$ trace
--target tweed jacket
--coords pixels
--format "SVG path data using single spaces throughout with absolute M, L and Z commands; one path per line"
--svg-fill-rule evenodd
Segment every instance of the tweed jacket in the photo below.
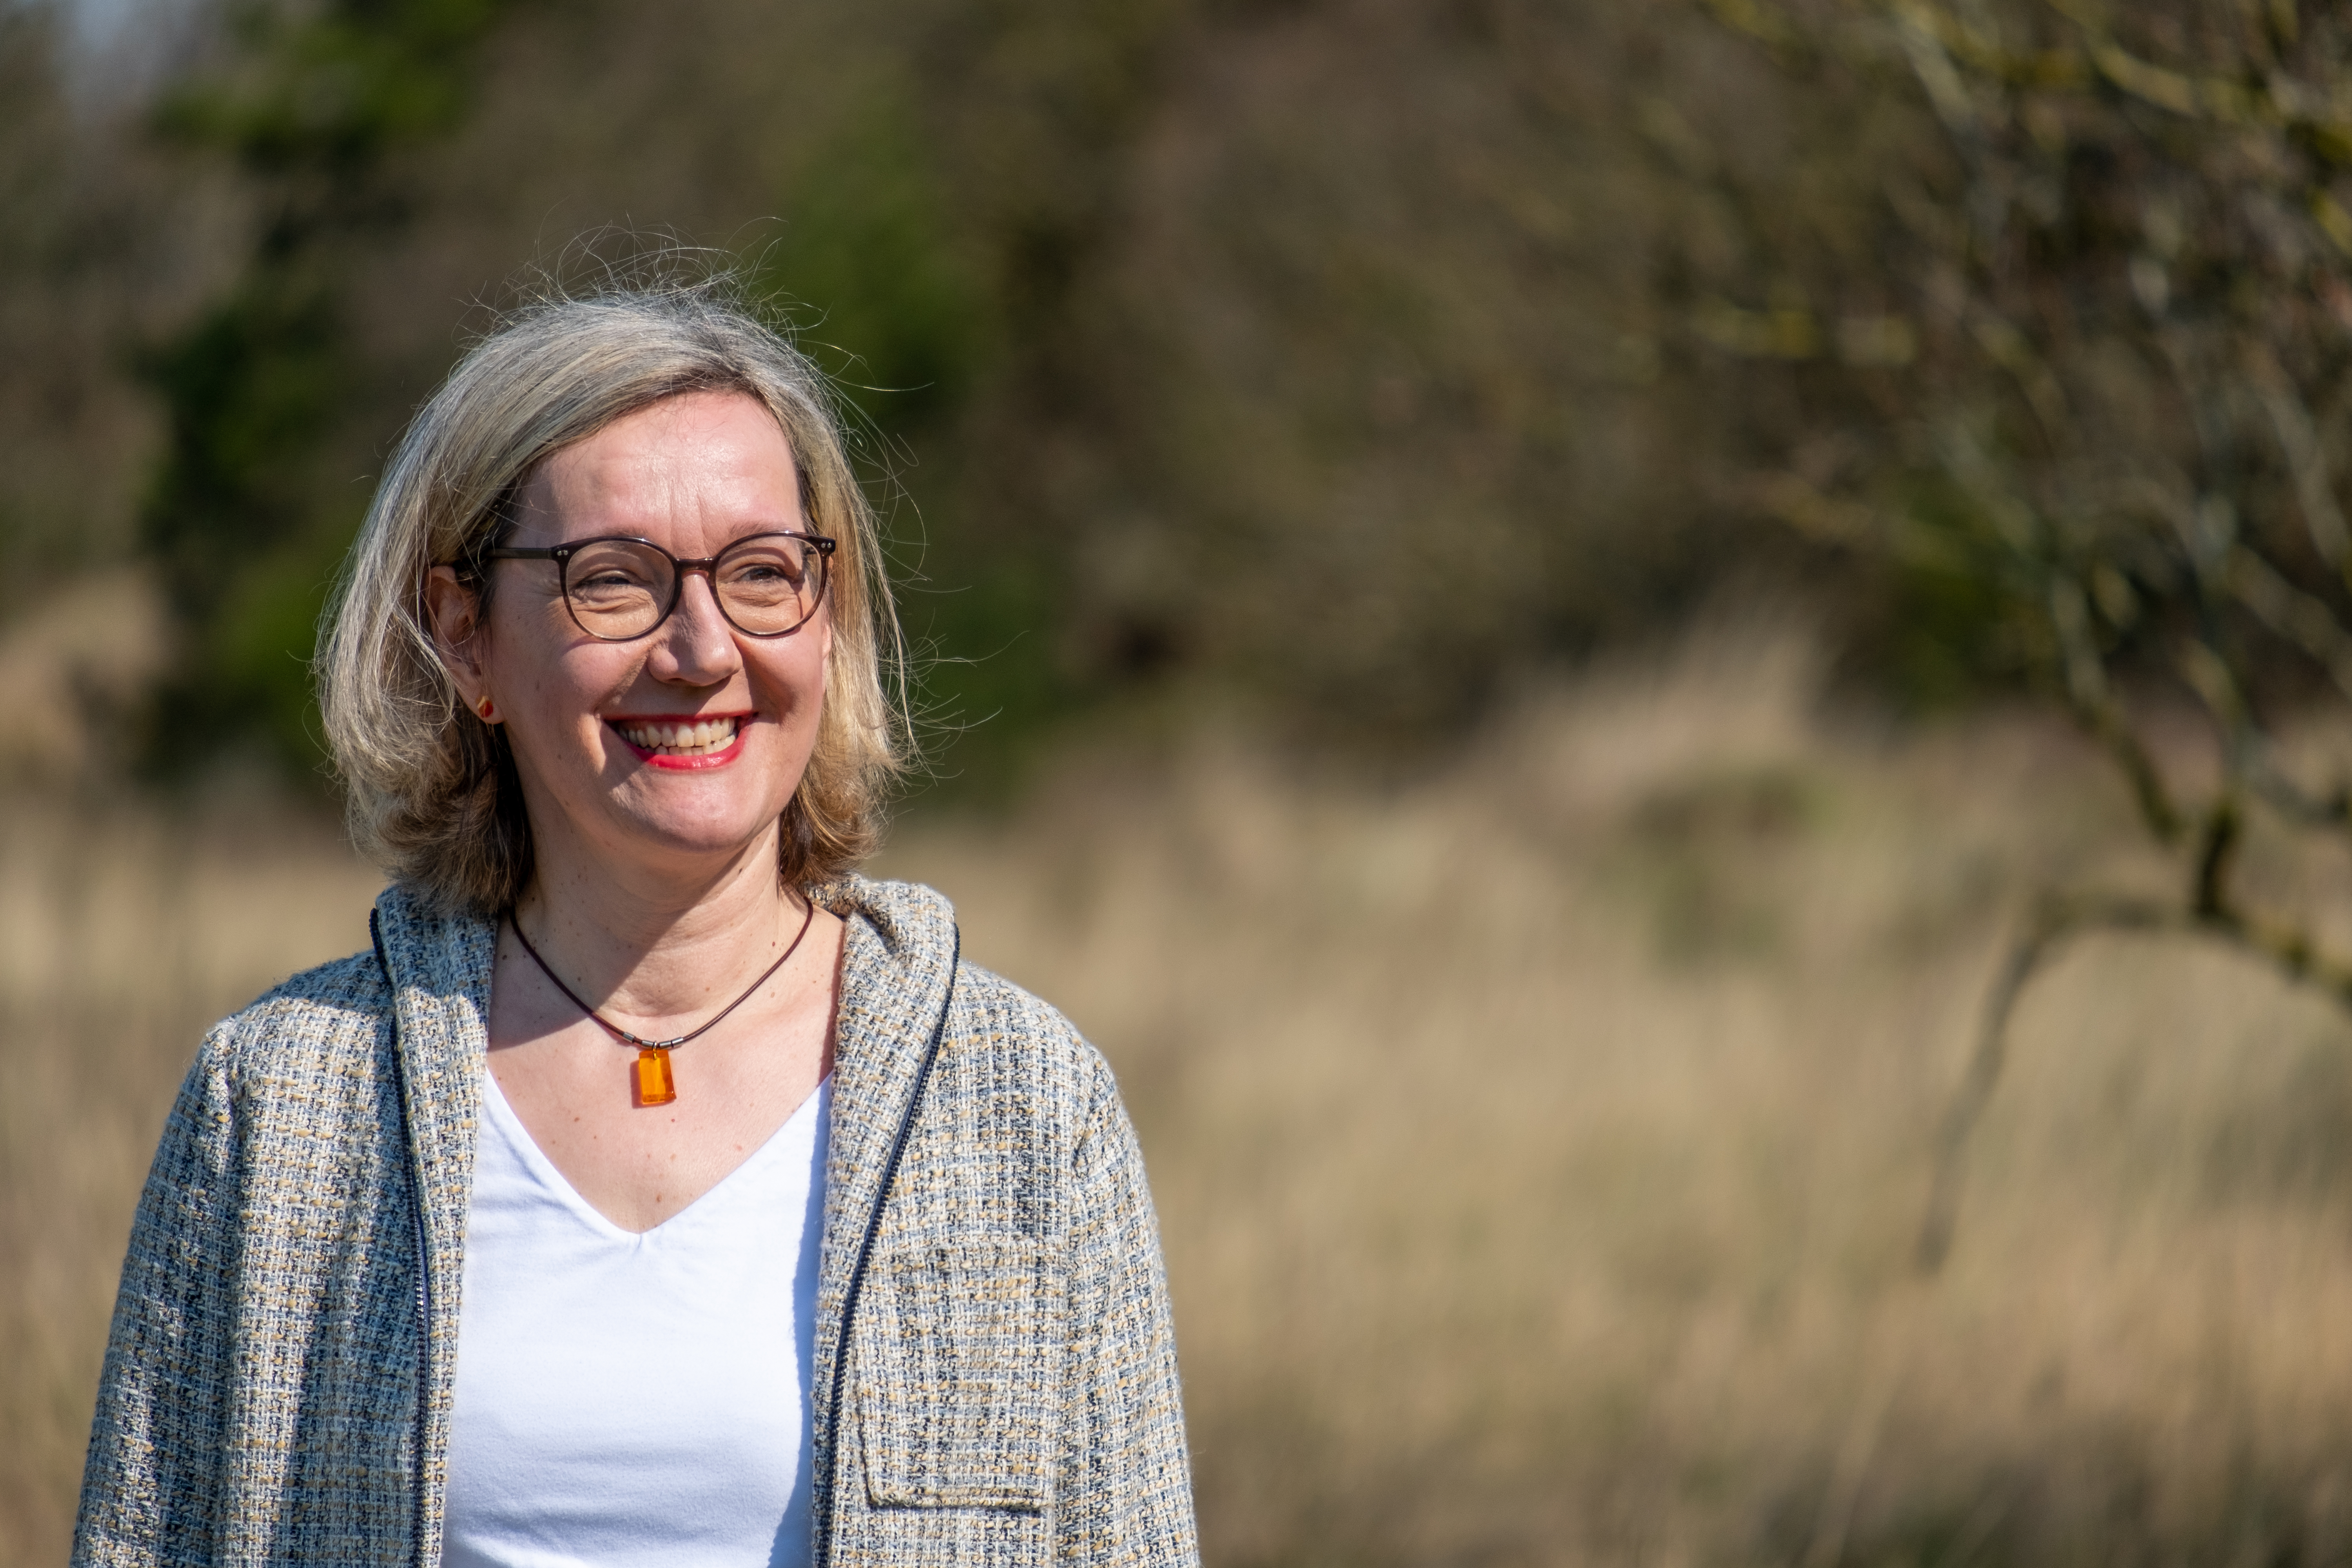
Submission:
M 1106 1064 L 1055 1012 L 1008 983 L 961 961 L 947 901 L 924 888 L 846 878 L 818 895 L 846 920 L 812 1385 L 815 1561 L 831 1568 L 872 1564 L 1182 1563 L 1198 1562 L 1168 1298 L 1140 1155 Z M 75 1563 L 434 1564 L 439 1563 L 463 1266 L 495 932 L 488 921 L 444 916 L 396 887 L 375 906 L 376 950 L 299 975 L 210 1032 L 177 1099 L 136 1216 L 104 1367 L 76 1536 Z M 648 1474 L 640 1507 L 662 1507 L 662 1478 Z

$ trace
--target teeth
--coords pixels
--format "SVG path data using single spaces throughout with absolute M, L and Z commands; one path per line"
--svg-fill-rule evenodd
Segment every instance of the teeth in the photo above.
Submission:
M 732 717 L 681 723 L 648 722 L 620 726 L 622 734 L 635 745 L 661 753 L 678 755 L 707 754 L 734 742 L 740 722 Z

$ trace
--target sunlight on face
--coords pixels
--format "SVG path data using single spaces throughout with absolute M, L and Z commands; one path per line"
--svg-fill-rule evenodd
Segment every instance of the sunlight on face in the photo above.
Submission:
M 566 611 L 554 562 L 499 561 L 481 656 L 485 686 L 509 731 L 541 856 L 572 854 L 690 875 L 772 844 L 777 820 L 799 783 L 816 739 L 832 631 L 826 608 L 790 636 L 757 638 L 734 630 L 720 615 L 707 574 L 688 573 L 675 613 L 652 634 L 632 642 L 603 642 L 585 634 Z M 514 545 L 548 546 L 615 535 L 648 540 L 679 559 L 710 558 L 750 533 L 807 530 L 794 459 L 777 421 L 753 398 L 736 393 L 694 393 L 665 399 L 547 458 L 522 490 Z

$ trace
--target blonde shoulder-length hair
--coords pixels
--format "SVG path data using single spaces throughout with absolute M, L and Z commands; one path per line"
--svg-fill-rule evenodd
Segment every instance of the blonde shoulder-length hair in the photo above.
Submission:
M 845 872 L 875 847 L 887 792 L 904 767 L 907 742 L 902 649 L 871 510 L 854 475 L 823 374 L 716 284 L 546 300 L 517 310 L 468 353 L 407 428 L 379 485 L 322 629 L 317 665 L 327 737 L 347 793 L 349 824 L 358 847 L 444 908 L 491 914 L 509 906 L 532 875 L 532 838 L 504 732 L 465 708 L 436 650 L 423 595 L 432 568 L 451 565 L 480 593 L 488 587 L 481 564 L 522 484 L 547 457 L 665 397 L 710 389 L 740 392 L 762 403 L 781 426 L 794 458 L 808 525 L 838 541 L 828 589 L 834 639 L 814 752 L 782 820 L 780 873 L 790 886 L 810 887 Z

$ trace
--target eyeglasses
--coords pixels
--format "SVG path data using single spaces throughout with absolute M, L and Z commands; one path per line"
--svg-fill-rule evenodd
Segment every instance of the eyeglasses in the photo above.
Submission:
M 815 614 L 824 596 L 835 539 L 808 533 L 776 531 L 745 536 L 710 558 L 679 559 L 644 538 L 604 537 L 546 547 L 495 547 L 486 552 L 488 559 L 551 560 L 558 563 L 562 595 L 572 619 L 590 637 L 623 643 L 648 636 L 665 623 L 679 603 L 686 574 L 701 571 L 709 577 L 720 613 L 734 629 L 755 637 L 780 637 L 796 630 Z

